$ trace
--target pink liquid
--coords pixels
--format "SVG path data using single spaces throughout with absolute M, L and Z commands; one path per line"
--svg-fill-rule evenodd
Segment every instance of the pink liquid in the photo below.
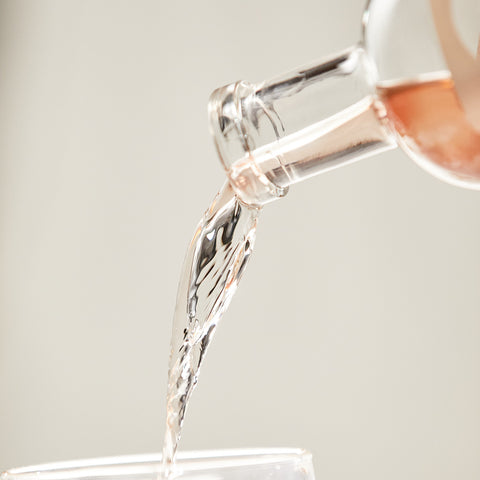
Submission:
M 467 120 L 464 112 L 456 94 L 453 81 L 449 78 L 436 80 L 398 84 L 393 86 L 378 88 L 379 95 L 387 110 L 388 118 L 402 137 L 417 150 L 431 161 L 449 171 L 462 176 L 480 180 L 480 135 Z

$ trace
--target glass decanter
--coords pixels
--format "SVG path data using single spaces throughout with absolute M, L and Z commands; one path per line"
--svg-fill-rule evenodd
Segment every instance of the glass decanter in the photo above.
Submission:
M 480 18 L 480 4 L 473 0 L 370 0 L 363 16 L 362 38 L 356 45 L 327 59 L 299 68 L 273 79 L 256 84 L 240 81 L 218 89 L 212 93 L 209 105 L 210 126 L 219 156 L 235 192 L 245 203 L 260 206 L 285 195 L 291 185 L 304 179 L 399 146 L 419 165 L 433 175 L 449 183 L 472 189 L 480 189 L 480 62 L 478 58 Z

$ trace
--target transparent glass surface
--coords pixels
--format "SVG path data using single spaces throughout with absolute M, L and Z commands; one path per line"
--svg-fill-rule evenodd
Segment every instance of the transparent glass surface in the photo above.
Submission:
M 371 0 L 364 19 L 364 46 L 371 60 L 371 74 L 377 88 L 378 97 L 384 106 L 386 119 L 400 147 L 425 170 L 445 182 L 472 189 L 480 189 L 480 59 L 479 55 L 480 27 L 480 2 L 473 0 Z
M 175 479 L 196 480 L 314 480 L 314 475 L 311 454 L 301 449 L 249 449 L 247 450 L 229 450 L 186 452 L 179 452 L 173 476 Z M 160 454 L 125 456 L 55 463 L 8 470 L 1 475 L 1 480 L 92 480 L 96 479 L 109 480 L 158 480 L 162 478 L 163 468 Z
M 238 196 L 246 203 L 261 205 L 285 195 L 290 186 L 307 178 L 399 146 L 425 170 L 443 181 L 466 188 L 480 189 L 480 3 L 476 0 L 370 0 L 363 15 L 363 36 L 351 48 L 269 80 L 257 83 L 241 81 L 216 90 L 212 95 L 209 107 L 211 129 L 220 159 Z

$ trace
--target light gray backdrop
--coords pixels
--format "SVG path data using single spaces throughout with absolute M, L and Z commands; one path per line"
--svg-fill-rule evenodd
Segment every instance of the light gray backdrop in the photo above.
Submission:
M 198 219 L 224 178 L 207 130 L 206 107 L 209 93 L 217 86 L 242 78 L 257 81 L 352 44 L 357 39 L 363 0 L 126 1 L 122 0 L 1 0 L 0 13 L 0 468 L 62 459 L 157 451 L 162 444 L 168 346 L 176 287 L 184 251 Z M 285 199 L 266 208 L 261 219 L 254 259 L 212 346 L 186 421 L 182 448 L 196 449 L 253 446 L 302 446 L 314 452 L 318 480 L 477 479 L 480 472 L 480 193 L 459 190 L 429 177 L 398 150 L 296 186 Z

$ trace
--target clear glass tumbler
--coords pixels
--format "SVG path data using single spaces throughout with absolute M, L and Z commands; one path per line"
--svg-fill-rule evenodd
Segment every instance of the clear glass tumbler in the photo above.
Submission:
M 314 475 L 311 454 L 302 449 L 249 449 L 247 450 L 227 450 L 188 452 L 179 452 L 173 476 L 175 479 L 190 480 L 314 480 Z M 157 480 L 163 478 L 163 467 L 160 454 L 151 454 L 82 460 L 67 462 L 62 462 L 9 470 L 0 475 L 1 480 L 139 480 Z

